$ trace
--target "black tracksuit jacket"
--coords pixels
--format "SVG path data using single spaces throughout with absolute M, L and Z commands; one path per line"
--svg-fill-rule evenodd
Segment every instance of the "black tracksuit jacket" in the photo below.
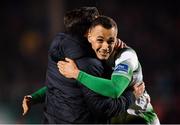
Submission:
M 52 43 L 49 50 L 48 59 L 48 64 L 46 78 L 48 90 L 46 94 L 45 106 L 44 115 L 44 123 L 52 123 L 50 124 L 64 123 L 108 123 L 108 120 L 113 116 L 120 115 L 123 111 L 124 113 L 130 104 L 134 103 L 135 98 L 131 91 L 124 92 L 123 96 L 117 99 L 108 98 L 97 94 L 80 84 L 76 80 L 68 79 L 64 77 L 59 73 L 57 65 L 57 61 L 68 57 L 75 60 L 79 68 L 84 71 L 93 75 L 98 76 L 102 76 L 105 69 L 102 64 L 98 59 L 94 58 L 89 45 L 86 39 L 81 39 L 77 37 L 68 35 L 64 33 L 58 33 Z

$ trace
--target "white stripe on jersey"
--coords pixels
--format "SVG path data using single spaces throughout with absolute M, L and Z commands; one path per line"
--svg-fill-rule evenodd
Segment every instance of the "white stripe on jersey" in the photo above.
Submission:
M 125 61 L 125 62 L 129 62 L 128 63 L 131 67 L 133 72 L 134 71 L 138 68 L 138 60 L 137 56 L 135 52 L 131 50 L 131 51 L 128 50 L 124 52 L 119 56 L 121 57 L 118 57 L 115 61 L 115 67 L 119 64 Z

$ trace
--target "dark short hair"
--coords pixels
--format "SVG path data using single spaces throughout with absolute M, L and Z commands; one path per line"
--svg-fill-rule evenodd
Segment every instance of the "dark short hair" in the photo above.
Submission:
M 90 29 L 96 27 L 94 26 L 100 25 L 107 29 L 112 29 L 110 28 L 115 27 L 117 30 L 118 31 L 117 25 L 115 21 L 111 18 L 106 16 L 100 15 L 102 16 L 97 16 L 99 17 L 95 19 L 92 23 L 90 27 Z
M 65 15 L 64 19 L 65 29 L 68 33 L 73 34 L 80 35 L 84 35 L 88 30 L 91 25 L 91 24 L 96 17 L 99 16 L 99 13 L 96 7 L 81 7 L 76 9 L 75 9 L 67 12 Z

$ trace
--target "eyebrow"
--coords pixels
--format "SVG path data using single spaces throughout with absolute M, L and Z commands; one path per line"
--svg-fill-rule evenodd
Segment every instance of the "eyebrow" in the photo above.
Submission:
M 112 37 L 108 38 L 111 39 L 115 39 Z
M 105 38 L 102 36 L 97 36 L 97 38 Z
M 103 36 L 97 36 L 97 38 L 105 39 L 104 38 Z M 111 37 L 109 38 L 107 39 L 109 40 L 113 40 L 115 38 Z

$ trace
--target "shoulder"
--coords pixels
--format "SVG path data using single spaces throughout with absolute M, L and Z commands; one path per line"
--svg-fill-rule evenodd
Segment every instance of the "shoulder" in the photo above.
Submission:
M 101 61 L 95 58 L 87 57 L 82 57 L 84 58 L 77 59 L 76 62 L 79 68 L 84 71 L 93 75 L 97 75 L 100 76 L 103 72 L 104 68 Z
M 59 32 L 61 33 L 57 33 L 54 37 L 50 45 L 50 49 L 49 47 L 50 50 L 54 48 L 55 47 L 59 46 L 60 41 L 61 41 L 67 36 L 65 35 L 67 34 L 63 33 Z
M 54 42 L 59 43 L 63 43 L 63 41 L 74 41 L 73 42 L 77 41 L 76 38 L 75 38 L 72 36 L 66 33 L 60 32 L 58 33 L 54 36 L 53 41 L 52 43 L 56 43 Z M 64 42 L 64 43 L 65 43 L 66 42 Z
M 49 51 L 54 50 L 54 49 L 57 50 L 57 49 L 62 47 L 66 49 L 66 48 L 70 48 L 74 45 L 77 45 L 75 44 L 77 40 L 73 37 L 70 35 L 69 34 L 60 32 L 61 33 L 57 33 L 53 39 L 50 45 Z
M 117 65 L 121 63 L 126 63 L 131 66 L 134 71 L 138 66 L 138 58 L 136 53 L 134 49 L 130 48 L 128 48 L 123 51 L 122 52 L 116 59 L 115 62 L 116 66 Z
M 95 58 L 89 57 L 83 57 L 78 59 L 75 61 L 79 64 L 87 66 L 101 66 L 102 64 L 103 63 L 99 60 Z

